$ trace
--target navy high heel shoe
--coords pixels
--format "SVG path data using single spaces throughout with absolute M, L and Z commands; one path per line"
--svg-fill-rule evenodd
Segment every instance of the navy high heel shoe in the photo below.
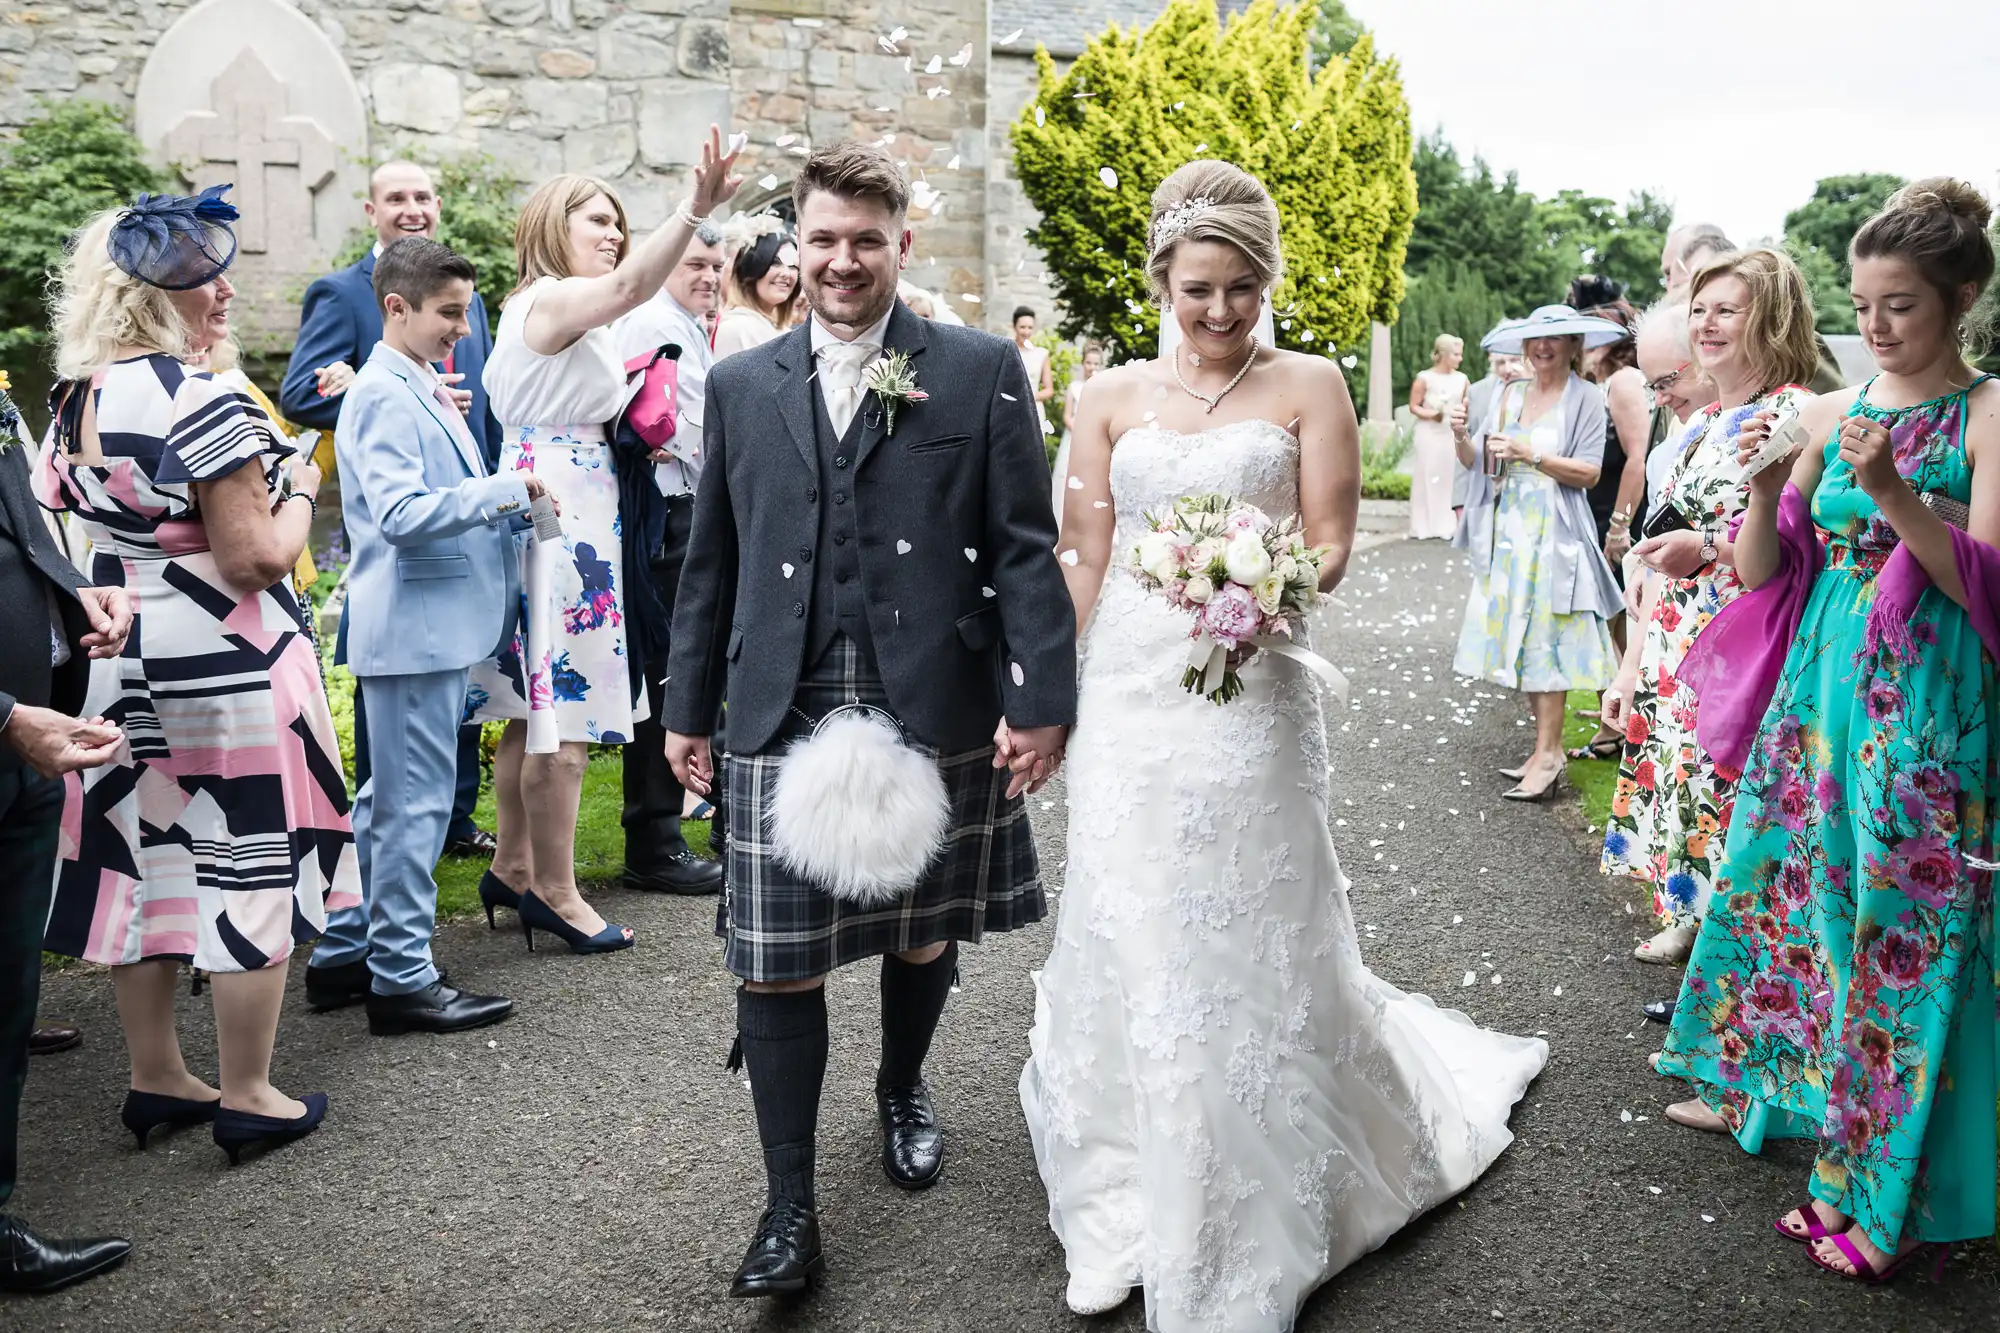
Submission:
M 119 1117 L 126 1128 L 134 1133 L 140 1150 L 146 1149 L 150 1131 L 163 1126 L 175 1128 L 214 1121 L 220 1105 L 220 1099 L 188 1099 L 128 1089 Z
M 503 882 L 489 869 L 483 873 L 478 885 L 478 894 L 486 913 L 490 929 L 496 929 L 494 915 L 496 908 L 520 911 L 521 895 Z
M 317 1129 L 324 1119 L 328 1108 L 328 1099 L 325 1093 L 310 1093 L 300 1099 L 307 1108 L 305 1114 L 296 1118 L 271 1117 L 217 1107 L 212 1132 L 214 1142 L 228 1154 L 232 1166 L 237 1165 L 242 1151 L 254 1147 L 274 1148 L 304 1137 Z
M 530 890 L 521 893 L 518 911 L 529 951 L 534 951 L 533 938 L 534 930 L 538 928 L 563 940 L 575 954 L 607 953 L 631 947 L 635 941 L 635 936 L 628 934 L 626 927 L 610 923 L 596 935 L 588 935 L 571 925 Z

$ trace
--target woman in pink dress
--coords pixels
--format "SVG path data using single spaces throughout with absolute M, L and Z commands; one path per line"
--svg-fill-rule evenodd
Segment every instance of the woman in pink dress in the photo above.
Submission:
M 135 615 L 123 657 L 94 664 L 87 711 L 116 723 L 126 738 L 112 764 L 70 778 L 47 949 L 110 966 L 132 1067 L 122 1118 L 142 1146 L 156 1128 L 212 1122 L 213 1139 L 234 1159 L 246 1146 L 284 1144 L 316 1129 L 328 1109 L 324 1093 L 293 1099 L 270 1084 L 270 1066 L 289 963 L 296 946 L 320 935 L 329 911 L 358 903 L 360 881 L 340 760 L 310 621 L 288 578 L 307 540 L 319 479 L 253 401 L 182 363 L 227 336 L 234 210 L 215 187 L 197 198 L 142 196 L 132 208 L 99 216 L 82 230 L 60 276 L 57 417 L 37 475 L 38 496 L 48 508 L 76 513 L 93 544 L 92 582 L 126 587 Z M 211 974 L 221 1090 L 187 1069 L 174 1025 L 174 990 L 182 963 Z
M 1463 340 L 1450 334 L 1440 334 L 1434 341 L 1434 365 L 1418 373 L 1410 388 L 1409 405 L 1415 418 L 1410 505 L 1410 534 L 1413 538 L 1450 540 L 1458 523 L 1451 503 L 1456 460 L 1451 428 L 1447 423 L 1453 406 L 1465 400 L 1469 385 L 1466 377 L 1458 368 L 1463 358 Z

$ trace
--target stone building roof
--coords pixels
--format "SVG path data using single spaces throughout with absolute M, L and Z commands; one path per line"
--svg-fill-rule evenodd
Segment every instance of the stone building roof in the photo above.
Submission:
M 992 0 L 991 29 L 996 50 L 1030 56 L 1039 42 L 1056 57 L 1069 60 L 1082 52 L 1088 40 L 1114 22 L 1125 28 L 1142 26 L 1158 16 L 1165 6 L 1165 0 Z M 1023 35 L 1009 47 L 999 46 L 1000 39 L 1019 28 Z M 1222 4 L 1225 10 L 1241 5 Z

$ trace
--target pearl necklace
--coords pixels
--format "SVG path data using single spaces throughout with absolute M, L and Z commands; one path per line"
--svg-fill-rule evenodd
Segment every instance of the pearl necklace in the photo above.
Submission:
M 1259 346 L 1257 338 L 1253 335 L 1249 340 L 1249 351 L 1242 366 L 1228 384 L 1212 397 L 1198 392 L 1191 387 L 1182 375 L 1179 363 L 1179 349 L 1177 348 L 1173 370 L 1179 386 L 1186 394 L 1206 404 L 1206 414 L 1212 414 L 1221 400 L 1239 384 L 1255 361 Z M 1199 365 L 1199 358 L 1190 353 L 1191 358 Z

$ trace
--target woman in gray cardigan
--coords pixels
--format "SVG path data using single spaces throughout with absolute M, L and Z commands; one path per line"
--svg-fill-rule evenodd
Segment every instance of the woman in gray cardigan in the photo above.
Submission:
M 1584 348 L 1616 341 L 1625 331 L 1608 321 L 1583 317 L 1567 306 L 1550 306 L 1488 335 L 1483 344 L 1488 351 L 1524 354 L 1533 375 L 1495 395 L 1483 421 L 1468 422 L 1461 412 L 1453 424 L 1458 456 L 1473 472 L 1465 512 L 1453 543 L 1472 557 L 1474 580 L 1454 663 L 1456 673 L 1528 694 L 1535 720 L 1535 751 L 1521 767 L 1500 772 L 1517 783 L 1505 799 L 1538 802 L 1550 799 L 1562 786 L 1566 766 L 1562 743 L 1567 691 L 1604 689 L 1618 665 L 1606 623 L 1623 609 L 1619 591 L 1599 544 L 1586 493 L 1600 475 L 1607 411 L 1602 391 L 1577 374 Z

